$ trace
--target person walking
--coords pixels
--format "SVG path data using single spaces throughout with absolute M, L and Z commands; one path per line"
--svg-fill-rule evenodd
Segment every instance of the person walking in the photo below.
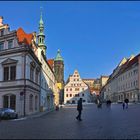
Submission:
M 129 98 L 128 100 L 127 97 L 124 101 L 126 105 L 126 109 L 128 109 Z
M 77 120 L 82 121 L 81 116 L 83 108 L 82 103 L 82 99 L 81 97 L 78 101 L 77 107 L 78 115 L 76 118 Z

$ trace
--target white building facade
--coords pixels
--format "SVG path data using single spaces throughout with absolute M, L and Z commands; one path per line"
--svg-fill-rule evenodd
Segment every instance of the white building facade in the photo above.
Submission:
M 128 59 L 124 58 L 121 62 L 116 68 L 110 76 L 108 82 L 107 80 L 107 84 L 103 87 L 101 91 L 104 96 L 104 99 L 108 100 L 109 99 L 113 101 L 114 102 L 123 102 L 124 100 L 124 99 L 128 98 L 130 102 L 136 102 L 140 101 L 140 55 L 136 55 L 138 56 L 132 56 L 129 58 Z
M 51 68 L 47 61 L 46 54 L 45 38 L 44 31 L 44 26 L 42 18 L 41 14 L 39 25 L 39 33 L 37 37 L 35 32 L 30 34 L 26 34 L 22 28 L 14 31 L 10 31 L 9 25 L 3 23 L 3 17 L 0 17 L 0 108 L 12 108 L 17 112 L 19 116 L 24 116 L 32 114 L 41 111 L 49 111 L 54 110 L 55 105 L 54 104 L 54 96 L 59 94 L 59 90 L 56 84 L 57 83 L 55 77 L 54 72 Z
M 29 115 L 35 113 L 39 111 L 40 97 L 40 74 L 41 64 L 36 56 L 33 51 L 33 48 L 34 40 L 32 40 L 32 43 L 22 41 L 22 39 L 20 35 L 20 33 L 24 34 L 24 33 L 20 28 L 16 31 L 10 31 L 9 27 L 7 24 L 3 24 L 3 17 L 0 17 L 0 108 L 10 108 L 15 109 L 19 116 Z M 36 48 L 34 45 L 34 49 Z M 30 36 L 32 37 L 31 33 Z M 31 70 L 32 67 L 32 72 Z
M 79 73 L 76 69 L 73 74 L 74 75 L 69 76 L 69 78 L 67 83 L 64 88 L 64 104 L 77 104 L 77 100 L 78 102 L 79 98 L 82 98 L 83 99 L 83 103 L 89 103 L 91 102 L 91 98 L 90 91 L 88 85 L 85 84 L 80 77 Z

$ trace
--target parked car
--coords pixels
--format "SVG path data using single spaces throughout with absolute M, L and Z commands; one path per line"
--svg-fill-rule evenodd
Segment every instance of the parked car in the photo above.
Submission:
M 1 108 L 0 111 L 0 118 L 3 119 L 17 119 L 18 118 L 18 114 L 12 109 L 8 108 Z

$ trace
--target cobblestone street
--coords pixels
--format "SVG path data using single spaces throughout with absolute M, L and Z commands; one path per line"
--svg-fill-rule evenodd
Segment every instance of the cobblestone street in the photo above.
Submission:
M 4 138 L 9 139 L 15 138 L 19 139 L 21 138 L 30 139 L 34 138 L 35 139 L 47 138 L 68 139 L 98 139 L 96 138 L 111 139 L 115 138 L 122 139 L 129 139 L 140 138 L 140 120 L 139 122 L 140 114 L 140 105 L 138 104 L 130 104 L 128 109 L 127 110 L 123 110 L 121 104 L 113 104 L 110 110 L 109 108 L 106 108 L 105 104 L 102 109 L 98 109 L 95 104 L 92 104 L 88 105 L 84 105 L 84 108 L 82 116 L 83 121 L 79 122 L 75 119 L 76 115 L 77 115 L 76 106 L 66 106 L 62 109 L 59 111 L 54 111 L 37 118 L 31 118 L 24 120 L 19 120 L 1 121 L 0 124 L 0 138 Z

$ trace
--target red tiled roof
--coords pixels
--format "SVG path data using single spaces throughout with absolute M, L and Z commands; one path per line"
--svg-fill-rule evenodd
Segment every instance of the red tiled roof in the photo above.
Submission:
M 46 61 L 49 63 L 49 64 L 51 68 L 52 69 L 53 69 L 54 61 L 54 59 L 50 59 Z
M 31 42 L 33 38 L 33 34 L 32 33 L 28 34 L 26 34 L 22 28 L 20 28 L 17 30 L 17 34 L 18 42 L 21 43 L 25 43 L 27 45 L 31 45 Z
M 101 75 L 101 77 L 105 78 L 109 78 L 109 76 L 107 76 Z
M 115 77 L 126 71 L 134 64 L 138 63 L 138 57 L 140 57 L 140 54 L 138 54 L 138 55 L 134 57 L 134 58 L 130 60 L 131 59 L 127 59 L 127 60 L 121 67 L 120 65 L 120 69 Z M 115 78 L 111 76 L 114 74 L 112 73 L 109 78 L 107 82 L 108 83 L 113 79 L 111 78 Z
M 94 79 L 89 78 L 87 79 L 85 78 L 81 79 L 87 81 L 92 80 L 96 80 Z
M 128 59 L 126 62 L 126 63 L 123 64 L 121 69 L 120 69 L 119 73 L 121 73 L 127 70 L 128 68 L 129 70 L 129 66 L 130 68 L 133 64 L 138 63 L 138 58 L 140 55 L 139 53 L 137 56 L 136 56 L 131 60 Z

